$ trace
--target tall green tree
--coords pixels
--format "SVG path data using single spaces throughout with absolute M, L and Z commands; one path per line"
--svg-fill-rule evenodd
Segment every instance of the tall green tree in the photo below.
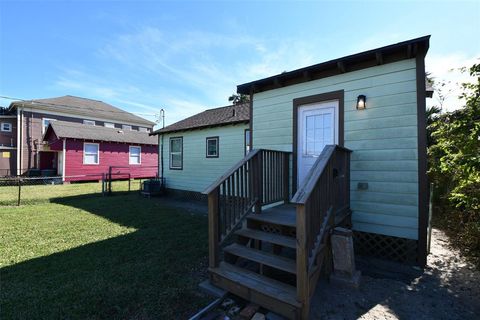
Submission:
M 465 106 L 458 110 L 439 115 L 430 126 L 432 143 L 429 149 L 430 167 L 429 174 L 431 179 L 437 186 L 437 191 L 447 207 L 445 211 L 449 227 L 455 232 L 460 242 L 476 257 L 480 259 L 480 64 L 475 64 L 468 70 L 474 82 L 462 84 L 462 93 L 460 97 L 465 100 Z

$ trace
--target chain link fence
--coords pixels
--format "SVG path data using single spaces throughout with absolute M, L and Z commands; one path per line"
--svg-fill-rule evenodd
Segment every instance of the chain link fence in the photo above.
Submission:
M 98 197 L 118 194 L 128 192 L 139 192 L 141 189 L 142 182 L 149 179 L 133 179 L 128 175 L 113 175 L 109 178 L 105 175 L 97 177 L 86 176 L 65 177 L 66 183 L 61 176 L 45 177 L 25 177 L 21 176 L 5 177 L 0 177 L 0 206 L 10 206 L 29 205 L 56 201 L 55 199 L 71 197 Z M 68 182 L 70 179 L 79 180 L 79 178 L 90 181 L 82 181 Z

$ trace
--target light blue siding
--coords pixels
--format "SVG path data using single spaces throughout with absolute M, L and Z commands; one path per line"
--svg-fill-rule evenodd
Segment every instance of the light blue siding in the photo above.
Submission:
M 201 192 L 222 175 L 236 163 L 244 157 L 244 131 L 249 128 L 247 124 L 234 125 L 166 134 L 164 137 L 164 172 L 167 188 L 190 191 Z M 183 137 L 183 170 L 173 170 L 169 168 L 169 137 Z M 206 158 L 206 137 L 219 136 L 219 158 Z
M 410 59 L 290 86 L 255 94 L 253 98 L 253 147 L 292 151 L 293 131 L 293 99 L 313 95 L 344 89 L 344 128 L 345 146 L 353 150 L 351 161 L 351 202 L 353 226 L 355 230 L 416 239 L 418 232 L 418 174 L 416 72 L 415 59 Z M 363 110 L 355 110 L 357 96 L 361 94 L 367 95 L 367 108 Z M 362 191 L 357 189 L 358 182 L 367 182 L 370 189 Z

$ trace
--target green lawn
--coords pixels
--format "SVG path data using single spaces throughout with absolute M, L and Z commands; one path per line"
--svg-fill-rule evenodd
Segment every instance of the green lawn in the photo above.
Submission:
M 198 293 L 197 285 L 205 275 L 208 249 L 207 238 L 207 219 L 205 215 L 164 206 L 161 198 L 143 199 L 136 192 L 108 197 L 90 196 L 72 196 L 60 198 L 45 198 L 45 202 L 17 207 L 0 207 L 0 260 L 1 298 L 0 319 L 184 319 L 209 302 L 208 298 Z M 54 188 L 63 186 L 49 186 Z

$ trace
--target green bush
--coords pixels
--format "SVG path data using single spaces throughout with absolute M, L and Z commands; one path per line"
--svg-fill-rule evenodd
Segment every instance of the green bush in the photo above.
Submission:
M 435 186 L 434 206 L 437 220 L 447 231 L 455 244 L 459 245 L 470 257 L 480 263 L 480 64 L 476 64 L 469 69 L 470 75 L 474 78 L 475 82 L 462 85 L 462 93 L 461 97 L 465 99 L 465 106 L 458 110 L 442 114 L 436 117 L 429 126 L 430 138 L 430 145 L 428 150 L 430 167 L 429 174 L 431 180 Z

